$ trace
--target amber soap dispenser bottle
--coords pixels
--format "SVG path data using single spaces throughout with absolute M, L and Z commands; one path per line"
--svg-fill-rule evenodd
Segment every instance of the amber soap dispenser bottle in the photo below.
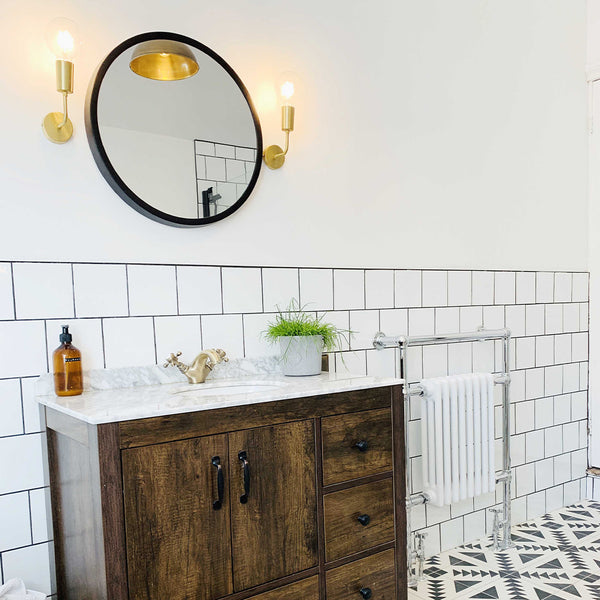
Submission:
M 69 329 L 66 325 L 62 327 L 62 333 L 59 337 L 61 344 L 53 353 L 53 363 L 55 392 L 57 396 L 72 396 L 81 394 L 83 390 L 83 382 L 81 362 L 81 352 L 71 344 L 73 336 L 69 333 Z

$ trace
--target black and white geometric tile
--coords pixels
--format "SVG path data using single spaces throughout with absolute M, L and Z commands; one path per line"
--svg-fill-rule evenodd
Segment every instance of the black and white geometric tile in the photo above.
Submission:
M 487 538 L 479 542 L 464 545 L 428 559 L 425 566 L 426 580 L 419 582 L 417 590 L 409 590 L 409 600 L 495 599 L 509 600 L 600 600 L 600 503 L 588 501 L 558 510 L 533 521 L 525 522 L 512 528 L 512 537 L 515 547 L 502 552 L 494 552 L 490 549 L 491 539 Z

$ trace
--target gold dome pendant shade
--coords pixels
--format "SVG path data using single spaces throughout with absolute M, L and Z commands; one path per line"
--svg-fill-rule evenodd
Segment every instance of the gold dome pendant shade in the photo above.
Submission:
M 140 43 L 135 47 L 130 64 L 131 70 L 140 76 L 159 81 L 174 81 L 188 78 L 196 74 L 199 69 L 198 64 L 190 48 L 183 43 L 170 40 L 151 40 Z

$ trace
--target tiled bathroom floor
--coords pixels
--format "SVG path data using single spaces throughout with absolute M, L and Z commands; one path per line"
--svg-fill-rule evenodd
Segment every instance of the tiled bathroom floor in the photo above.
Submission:
M 517 547 L 507 551 L 495 553 L 489 549 L 490 538 L 445 552 L 427 560 L 425 571 L 428 580 L 419 583 L 417 590 L 410 590 L 408 600 L 496 599 L 505 600 L 600 600 L 600 503 L 587 501 L 547 514 L 540 518 L 513 527 L 513 540 Z

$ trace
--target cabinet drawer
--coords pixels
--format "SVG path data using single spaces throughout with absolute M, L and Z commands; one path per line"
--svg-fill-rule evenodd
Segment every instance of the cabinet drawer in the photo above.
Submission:
M 326 577 L 327 600 L 361 600 L 367 596 L 375 600 L 396 600 L 394 549 L 391 549 L 328 571 Z
M 392 478 L 324 495 L 325 544 L 326 552 L 326 561 L 332 561 L 367 549 L 394 539 L 394 512 Z
M 249 598 L 248 600 L 319 600 L 319 592 L 318 575 L 298 582 Z
M 323 484 L 328 485 L 392 470 L 392 449 L 391 410 L 386 408 L 321 418 L 322 419 L 323 469 Z

